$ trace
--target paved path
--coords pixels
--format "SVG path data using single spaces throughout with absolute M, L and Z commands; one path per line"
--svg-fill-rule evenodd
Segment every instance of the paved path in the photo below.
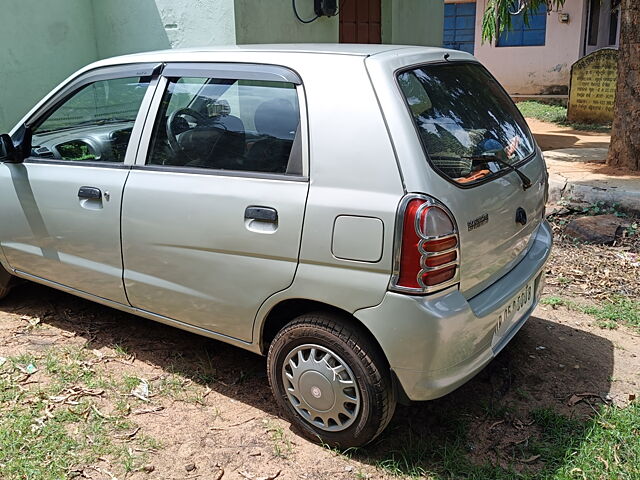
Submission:
M 552 209 L 554 204 L 565 203 L 582 207 L 602 202 L 609 207 L 616 204 L 622 209 L 640 216 L 640 173 L 622 172 L 605 165 L 610 136 L 604 133 L 581 132 L 532 119 L 526 119 L 544 154 L 550 177 L 550 202 Z
M 592 132 L 578 131 L 571 128 L 545 122 L 536 119 L 526 118 L 527 122 L 535 137 L 537 142 L 543 151 L 573 148 L 608 148 L 610 141 L 610 135 L 602 132 Z

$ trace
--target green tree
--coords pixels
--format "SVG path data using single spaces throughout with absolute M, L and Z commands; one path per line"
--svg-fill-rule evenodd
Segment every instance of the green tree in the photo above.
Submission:
M 619 54 L 617 89 L 611 143 L 607 161 L 608 165 L 640 171 L 640 100 L 640 0 L 621 0 L 621 30 Z M 482 41 L 492 42 L 498 35 L 500 30 L 510 30 L 512 23 L 513 13 L 523 12 L 525 24 L 530 14 L 542 5 L 546 5 L 551 8 L 561 8 L 567 0 L 488 0 L 486 6 L 482 23 Z

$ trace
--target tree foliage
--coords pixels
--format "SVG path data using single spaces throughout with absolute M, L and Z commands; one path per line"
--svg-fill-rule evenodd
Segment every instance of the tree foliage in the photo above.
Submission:
M 482 42 L 491 42 L 498 37 L 500 31 L 510 30 L 512 26 L 512 17 L 517 14 L 522 13 L 524 23 L 528 25 L 530 15 L 537 10 L 541 5 L 545 5 L 548 11 L 554 8 L 561 8 L 564 4 L 566 0 L 488 0 L 486 6 L 482 22 Z

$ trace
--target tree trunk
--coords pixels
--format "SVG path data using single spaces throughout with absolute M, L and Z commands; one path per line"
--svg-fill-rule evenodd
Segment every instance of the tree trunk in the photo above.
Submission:
M 633 170 L 640 171 L 640 2 L 636 0 L 622 0 L 621 15 L 621 32 L 618 69 L 618 76 L 612 135 L 607 164 L 616 167 L 621 167 Z

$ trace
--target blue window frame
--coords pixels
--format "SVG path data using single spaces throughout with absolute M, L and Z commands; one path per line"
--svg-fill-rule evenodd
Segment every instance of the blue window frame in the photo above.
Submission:
M 443 43 L 443 47 L 464 51 L 474 54 L 475 34 L 476 8 L 476 3 L 475 3 L 454 4 L 456 3 L 445 4 L 444 32 Z
M 497 44 L 498 47 L 516 46 L 545 46 L 547 15 L 547 11 L 546 6 L 542 3 L 536 12 L 529 14 L 528 21 L 528 25 L 524 24 L 524 13 L 512 16 L 512 29 L 507 31 L 503 31 L 499 36 Z

